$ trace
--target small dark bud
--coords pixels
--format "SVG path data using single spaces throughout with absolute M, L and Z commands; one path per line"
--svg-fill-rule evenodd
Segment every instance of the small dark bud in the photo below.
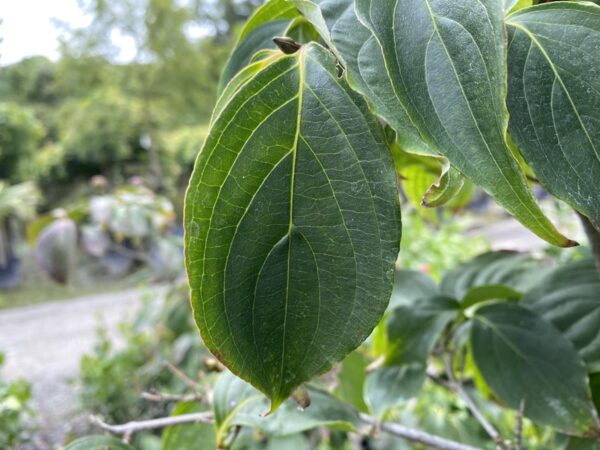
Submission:
M 272 40 L 282 52 L 286 54 L 293 54 L 297 52 L 301 48 L 301 44 L 296 42 L 292 39 L 288 37 L 276 37 Z

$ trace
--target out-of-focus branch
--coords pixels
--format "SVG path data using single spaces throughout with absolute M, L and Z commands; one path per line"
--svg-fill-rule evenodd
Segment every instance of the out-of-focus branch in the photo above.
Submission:
M 164 428 L 169 426 L 193 423 L 213 423 L 213 416 L 212 412 L 200 412 L 167 417 L 142 421 L 136 421 L 128 422 L 124 424 L 114 425 L 107 424 L 98 417 L 94 415 L 90 416 L 90 421 L 95 425 L 105 430 L 118 435 L 130 436 L 140 431 Z
M 172 401 L 191 402 L 206 402 L 205 396 L 196 393 L 186 394 L 181 395 L 175 394 L 155 392 L 142 392 L 141 397 L 148 401 L 157 402 L 168 402 Z

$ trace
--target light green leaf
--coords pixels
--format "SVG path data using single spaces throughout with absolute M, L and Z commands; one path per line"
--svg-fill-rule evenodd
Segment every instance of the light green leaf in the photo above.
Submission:
M 600 371 L 600 278 L 593 260 L 589 259 L 562 266 L 552 272 L 523 297 L 523 304 L 550 322 L 564 334 L 575 346 L 587 365 L 589 372 Z
M 519 300 L 523 294 L 507 286 L 500 284 L 492 284 L 488 285 L 484 285 L 471 288 L 461 301 L 461 307 L 465 309 L 480 303 L 491 300 Z
M 115 437 L 98 435 L 99 436 L 89 436 L 81 438 L 67 445 L 63 450 L 134 450 L 133 448 Z
M 368 27 L 374 37 L 365 43 L 359 56 L 359 69 L 366 84 L 374 91 L 391 84 L 394 91 L 386 90 L 386 97 L 363 92 L 374 105 L 384 98 L 396 106 L 386 108 L 397 118 L 417 129 L 429 147 L 448 158 L 452 166 L 479 185 L 528 228 L 553 245 L 570 246 L 575 244 L 560 234 L 542 212 L 528 188 L 525 178 L 506 141 L 508 118 L 505 105 L 506 89 L 505 37 L 503 4 L 497 0 L 410 0 L 399 2 L 384 0 L 356 0 L 355 7 L 360 21 Z M 396 127 L 381 107 L 375 110 Z
M 442 171 L 437 181 L 432 184 L 424 194 L 421 202 L 423 206 L 430 207 L 438 207 L 444 205 L 454 198 L 461 190 L 465 182 L 465 178 L 455 168 L 451 167 L 448 161 L 444 158 L 442 165 Z
M 506 13 L 518 10 L 532 5 L 533 4 L 533 0 L 504 0 L 504 8 Z
M 363 388 L 366 377 L 366 371 L 369 361 L 360 351 L 354 351 L 342 361 L 337 379 L 337 385 L 333 392 L 336 397 L 351 405 L 359 411 L 367 413 L 368 409 L 363 397 Z
M 212 424 L 194 423 L 192 424 L 187 424 L 171 426 L 164 429 L 161 441 L 161 450 L 195 450 L 201 448 L 211 449 L 216 447 L 215 436 L 215 428 Z M 171 413 L 171 417 L 190 413 L 200 412 L 206 410 L 206 406 L 196 403 L 178 403 Z
M 276 437 L 271 438 L 268 443 L 267 450 L 309 450 L 310 448 L 309 444 L 306 438 L 301 434 L 295 434 L 295 435 Z
M 368 375 L 365 387 L 365 398 L 372 412 L 381 418 L 387 410 L 418 394 L 426 376 L 427 358 L 440 335 L 449 322 L 457 316 L 459 309 L 459 303 L 450 298 L 437 296 L 420 299 L 409 305 L 405 304 L 395 308 L 387 322 L 387 336 L 388 342 L 384 365 Z
M 221 93 L 229 81 L 248 64 L 255 53 L 264 49 L 276 49 L 273 38 L 284 34 L 295 19 L 300 16 L 294 5 L 285 0 L 269 0 L 256 10 L 246 23 L 222 73 L 219 82 L 218 92 Z
M 509 32 L 509 78 L 508 105 L 511 117 L 510 130 L 513 139 L 541 182 L 552 194 L 568 203 L 586 216 L 600 231 L 600 7 L 587 2 L 558 2 L 524 9 L 509 16 L 507 20 Z
M 229 372 L 225 372 L 220 375 L 215 388 L 213 405 L 217 430 L 217 443 L 222 442 L 230 428 L 234 426 L 245 426 L 260 430 L 271 436 L 284 436 L 299 433 L 314 428 L 324 426 L 337 428 L 349 431 L 354 429 L 359 422 L 357 413 L 354 409 L 327 393 L 315 388 L 308 389 L 311 400 L 311 404 L 303 411 L 299 410 L 297 404 L 291 400 L 286 401 L 278 410 L 270 414 L 265 415 L 269 408 L 267 400 L 255 389 L 250 385 Z
M 318 44 L 309 44 L 293 55 L 281 55 L 242 84 L 215 119 L 192 176 L 185 203 L 186 261 L 196 319 L 206 346 L 233 372 L 254 385 L 271 399 L 273 410 L 288 397 L 295 387 L 330 368 L 364 341 L 384 313 L 392 290 L 394 265 L 399 248 L 400 218 L 395 171 L 381 128 L 360 97 L 336 76 L 335 58 Z
M 496 396 L 511 408 L 518 409 L 521 401 L 525 402 L 525 416 L 539 423 L 554 427 L 568 434 L 581 435 L 591 435 L 600 431 L 600 423 L 593 406 L 584 364 L 572 345 L 556 328 L 524 307 L 510 303 L 498 303 L 477 309 L 471 332 L 471 342 L 474 360 L 483 377 Z
M 527 255 L 509 251 L 498 251 L 485 253 L 458 266 L 444 275 L 440 287 L 441 293 L 462 301 L 467 297 L 472 289 L 487 286 L 502 285 L 522 294 L 530 288 L 547 273 L 541 268 L 539 263 Z M 477 295 L 476 291 L 473 295 Z

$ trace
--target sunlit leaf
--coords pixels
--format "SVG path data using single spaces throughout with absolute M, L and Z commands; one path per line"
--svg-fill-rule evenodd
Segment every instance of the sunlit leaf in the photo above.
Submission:
M 392 290 L 394 265 L 398 251 L 400 228 L 396 176 L 381 128 L 364 103 L 337 75 L 333 56 L 317 44 L 309 44 L 293 55 L 282 55 L 247 79 L 215 119 L 193 173 L 185 205 L 186 259 L 196 320 L 207 347 L 233 372 L 250 382 L 271 399 L 273 410 L 287 398 L 295 387 L 328 369 L 364 341 L 384 313 Z

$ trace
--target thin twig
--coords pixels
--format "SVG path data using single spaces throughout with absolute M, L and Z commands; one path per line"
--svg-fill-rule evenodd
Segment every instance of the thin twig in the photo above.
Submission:
M 140 431 L 164 428 L 169 426 L 192 423 L 206 423 L 211 424 L 214 422 L 212 412 L 201 412 L 199 413 L 193 413 L 175 416 L 166 417 L 142 421 L 134 421 L 118 425 L 111 425 L 104 422 L 98 417 L 93 415 L 89 417 L 90 421 L 94 424 L 105 430 L 118 435 L 130 436 Z
M 361 420 L 367 424 L 377 427 L 381 430 L 393 435 L 409 440 L 413 442 L 420 443 L 432 448 L 443 450 L 481 450 L 480 448 L 474 447 L 445 439 L 419 430 L 417 430 L 400 425 L 386 422 L 382 423 L 378 423 L 376 419 L 363 413 L 359 414 Z
M 185 394 L 182 395 L 166 393 L 156 392 L 142 392 L 141 397 L 148 401 L 157 402 L 168 402 L 172 401 L 191 402 L 204 402 L 207 400 L 204 396 L 197 393 Z
M 186 385 L 195 391 L 202 391 L 203 387 L 198 383 L 190 378 L 182 371 L 178 368 L 169 362 L 165 360 L 164 364 L 167 369 L 175 376 L 179 379 Z
M 514 450 L 521 450 L 522 442 L 523 420 L 525 404 L 525 400 L 523 398 L 520 403 L 519 409 L 517 412 L 515 422 L 515 435 Z
M 461 381 L 458 381 L 455 376 L 452 364 L 454 354 L 451 351 L 449 358 L 441 358 L 443 359 L 449 383 L 449 387 L 463 400 L 474 417 L 480 424 L 486 432 L 501 450 L 510 450 L 505 441 L 494 426 L 488 421 L 484 414 L 480 411 L 478 407 L 465 390 Z
M 118 425 L 111 425 L 104 422 L 96 416 L 90 416 L 90 421 L 101 428 L 114 434 L 123 436 L 125 439 L 129 439 L 136 433 L 141 431 L 164 428 L 169 426 L 193 423 L 214 423 L 214 418 L 212 412 L 200 412 L 143 421 L 134 421 Z M 359 416 L 361 421 L 368 425 L 374 426 L 383 431 L 398 437 L 406 439 L 410 441 L 420 443 L 432 448 L 443 450 L 482 450 L 479 448 L 463 444 L 418 430 L 406 427 L 402 425 L 385 422 L 381 424 L 374 418 L 360 412 Z

